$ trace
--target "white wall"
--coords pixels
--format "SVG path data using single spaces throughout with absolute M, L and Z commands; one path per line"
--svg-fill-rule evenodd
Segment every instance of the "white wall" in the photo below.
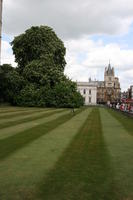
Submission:
M 80 93 L 85 99 L 85 105 L 95 105 L 97 102 L 97 87 L 96 86 L 78 85 L 78 88 L 77 86 L 79 93 L 80 91 Z M 84 94 L 84 89 L 86 92 L 86 94 Z M 91 102 L 89 102 L 89 100 L 91 97 Z M 91 95 L 89 92 L 91 89 Z

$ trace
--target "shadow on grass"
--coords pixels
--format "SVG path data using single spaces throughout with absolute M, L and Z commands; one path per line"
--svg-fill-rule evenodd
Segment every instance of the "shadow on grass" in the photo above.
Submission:
M 7 157 L 19 149 L 23 148 L 24 147 L 28 144 L 32 142 L 42 136 L 46 134 L 62 124 L 70 120 L 77 114 L 78 114 L 84 110 L 82 109 L 80 109 L 76 111 L 75 114 L 72 114 L 71 112 L 67 114 L 65 114 L 61 116 L 56 119 L 46 123 L 42 124 L 30 129 L 12 136 L 5 139 L 0 140 L 0 160 L 1 160 Z
M 40 113 L 40 115 L 39 116 L 35 116 L 27 117 L 25 115 L 26 118 L 13 121 L 6 122 L 2 124 L 0 124 L 0 129 L 7 128 L 11 126 L 12 126 L 24 123 L 27 122 L 25 123 L 35 120 L 40 119 L 46 117 L 48 117 L 56 113 L 60 113 L 65 111 L 63 110 L 52 110 L 54 111 L 51 110 L 50 112 L 46 113 Z
M 37 113 L 40 112 L 40 113 L 45 111 L 43 110 L 20 110 L 22 111 L 18 111 L 11 113 L 13 112 L 4 113 L 0 113 L 0 120 L 3 119 L 7 119 L 8 121 L 8 119 L 17 117 L 21 116 L 25 116 L 31 114 Z M 46 110 L 48 110 L 47 108 Z
M 53 170 L 51 170 L 46 178 L 41 182 L 39 187 L 37 188 L 36 195 L 33 199 L 59 200 L 114 200 L 118 199 L 115 189 L 113 177 L 113 171 L 111 167 L 109 154 L 103 139 L 101 122 L 98 108 L 94 108 L 92 112 L 88 117 L 88 118 L 75 137 L 70 145 L 56 164 Z

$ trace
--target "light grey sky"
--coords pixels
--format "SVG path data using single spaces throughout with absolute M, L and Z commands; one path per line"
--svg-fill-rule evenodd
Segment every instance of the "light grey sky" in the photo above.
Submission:
M 83 0 L 85 1 L 77 0 L 4 0 L 3 17 L 3 52 L 2 56 L 3 62 L 15 62 L 11 52 L 9 42 L 12 37 L 23 32 L 32 25 L 47 25 L 52 27 L 58 35 L 64 42 L 67 49 L 66 59 L 68 64 L 67 64 L 65 72 L 68 76 L 74 80 L 88 80 L 89 76 L 102 80 L 103 78 L 104 69 L 108 63 L 108 60 L 111 59 L 112 65 L 116 68 L 116 73 L 120 78 L 122 89 L 126 89 L 129 85 L 133 84 L 133 44 L 132 40 L 133 6 L 133 0 Z

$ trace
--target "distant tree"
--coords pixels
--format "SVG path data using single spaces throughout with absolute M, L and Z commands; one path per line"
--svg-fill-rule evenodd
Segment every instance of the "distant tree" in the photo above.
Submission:
M 53 30 L 49 27 L 45 26 L 39 26 L 41 27 L 35 26 L 37 27 L 31 27 L 31 28 L 27 30 L 22 34 L 14 38 L 14 39 L 11 43 L 16 62 L 18 63 L 18 67 L 23 71 L 23 70 L 27 64 L 28 65 L 31 61 L 36 60 L 42 59 L 47 60 L 47 63 L 51 64 L 51 62 L 54 63 L 53 67 L 56 66 L 60 71 L 64 71 L 65 64 L 66 64 L 64 56 L 65 56 L 66 50 L 63 43 L 57 36 Z

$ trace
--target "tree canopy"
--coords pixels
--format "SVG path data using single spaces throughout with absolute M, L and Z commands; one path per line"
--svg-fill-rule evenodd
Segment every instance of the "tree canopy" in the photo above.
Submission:
M 22 34 L 14 38 L 14 39 L 11 43 L 16 62 L 18 63 L 18 67 L 20 67 L 22 71 L 28 63 L 29 64 L 31 61 L 36 60 L 43 59 L 48 64 L 54 67 L 55 65 L 60 71 L 64 71 L 65 64 L 66 64 L 64 56 L 65 56 L 66 50 L 63 43 L 57 36 L 53 30 L 49 27 L 45 26 L 35 26 L 27 30 Z
M 45 26 L 36 27 L 32 27 L 22 34 L 14 38 L 14 39 L 11 43 L 15 57 L 15 59 L 18 64 L 17 68 L 14 68 L 9 65 L 0 66 L 0 90 L 1 94 L 0 99 L 2 100 L 11 102 L 13 104 L 23 106 L 36 106 L 59 107 L 78 107 L 83 105 L 83 99 L 79 92 L 77 92 L 76 84 L 67 78 L 64 74 L 64 69 L 66 64 L 65 57 L 66 50 L 63 43 L 57 36 L 53 30 L 49 27 Z

